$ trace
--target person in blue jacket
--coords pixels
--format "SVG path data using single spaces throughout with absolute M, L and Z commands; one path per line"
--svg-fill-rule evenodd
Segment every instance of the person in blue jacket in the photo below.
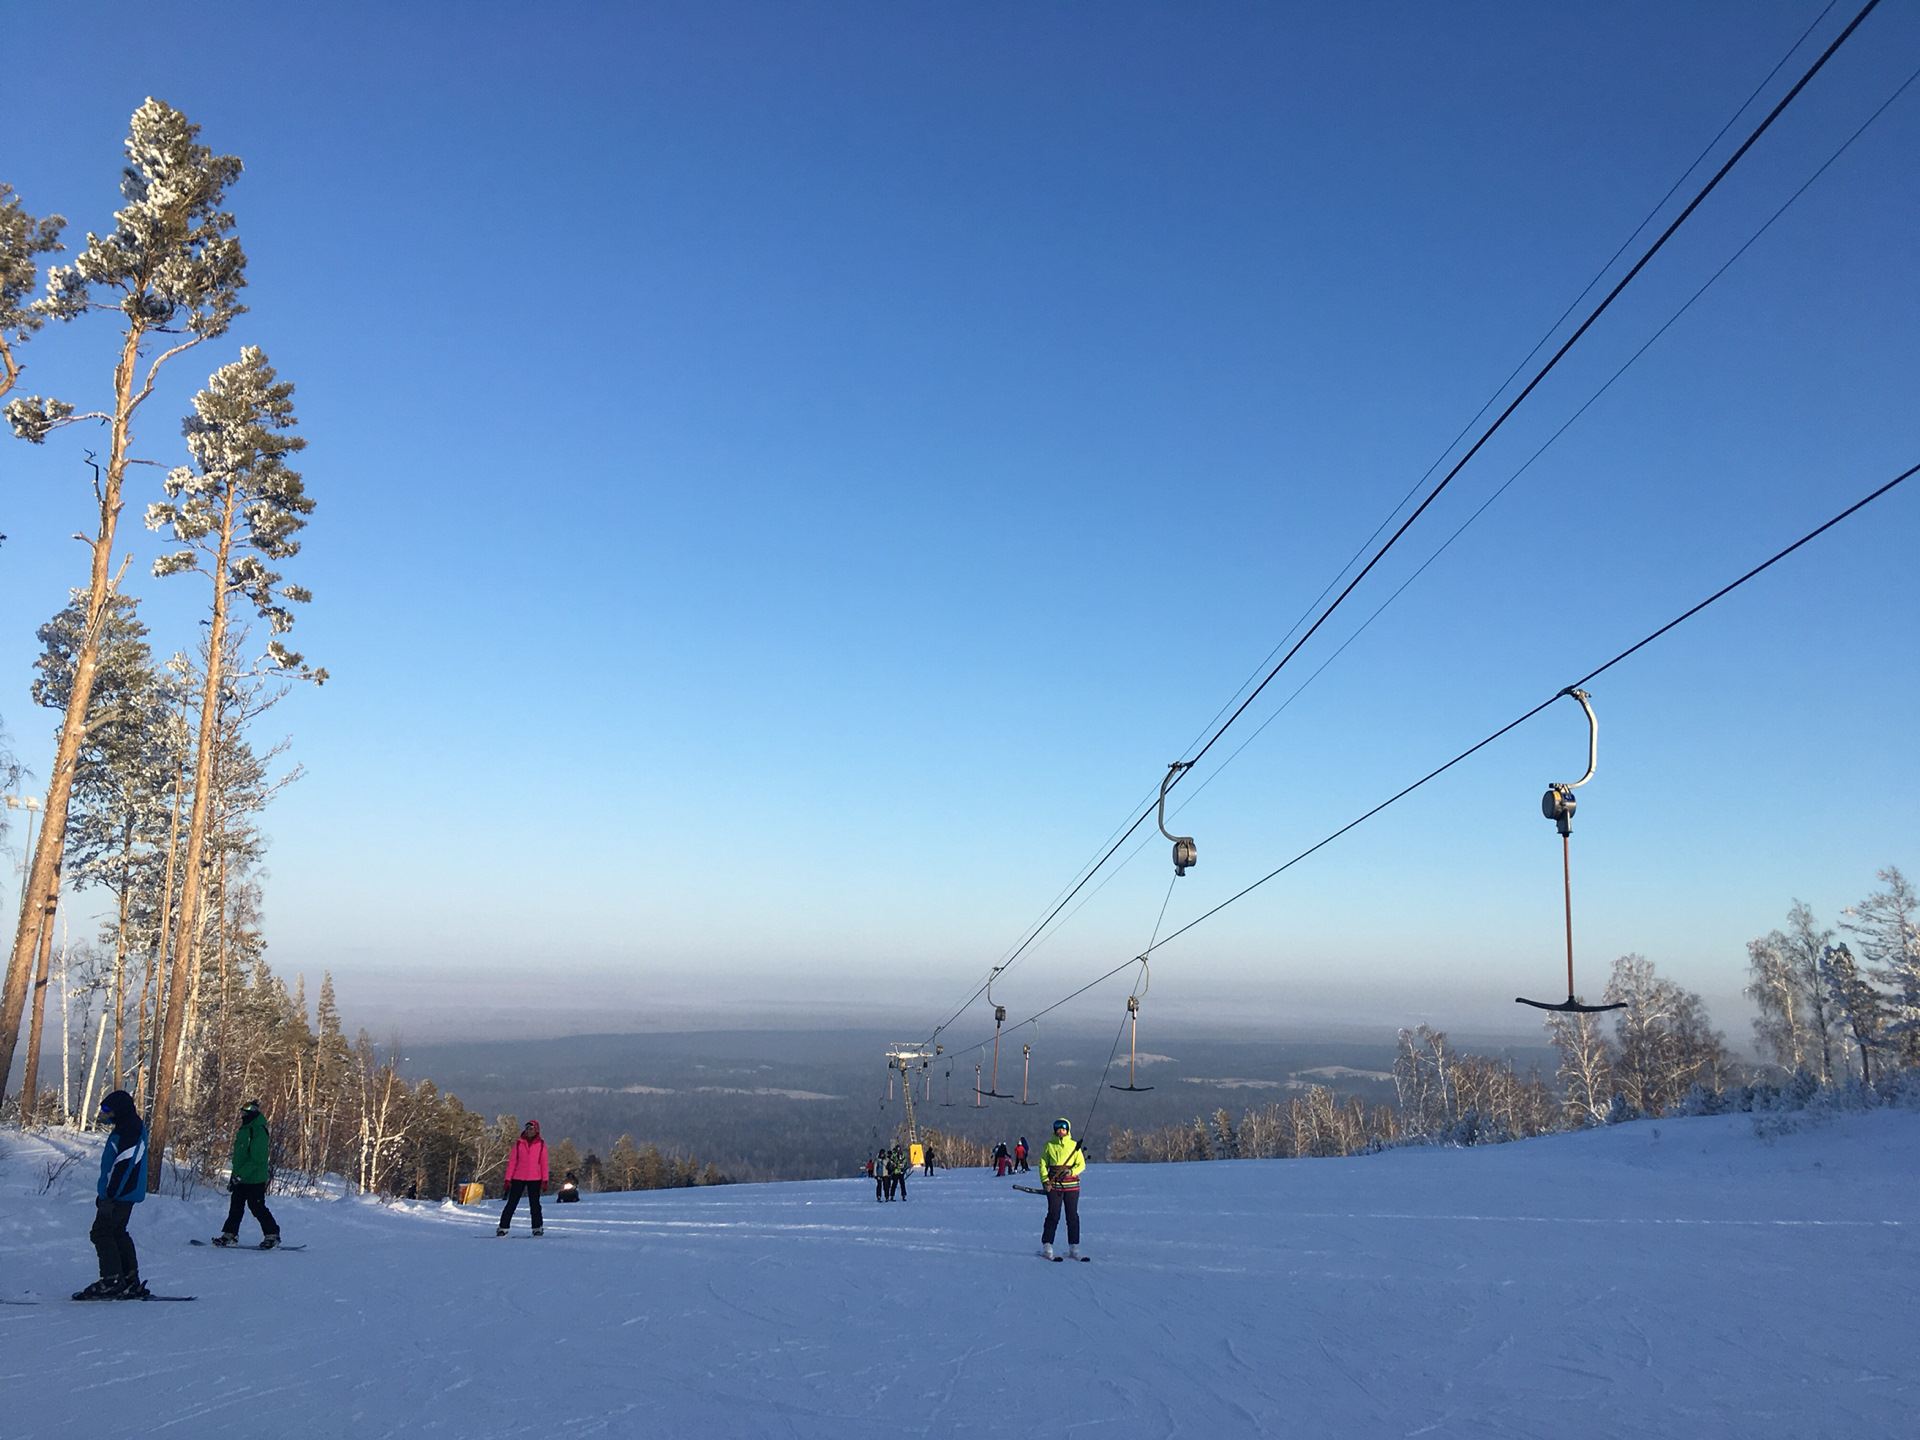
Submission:
M 102 1099 L 100 1119 L 113 1125 L 104 1145 L 96 1203 L 96 1215 L 89 1235 L 98 1255 L 101 1278 L 73 1297 L 77 1300 L 117 1299 L 143 1299 L 149 1294 L 139 1276 L 136 1249 L 127 1229 L 134 1205 L 143 1200 L 147 1189 L 147 1149 L 145 1128 L 132 1097 L 123 1090 L 115 1090 Z

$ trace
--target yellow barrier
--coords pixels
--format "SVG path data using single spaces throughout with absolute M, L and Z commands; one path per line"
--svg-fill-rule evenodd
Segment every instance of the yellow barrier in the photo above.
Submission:
M 925 1166 L 925 1153 L 924 1144 L 915 1143 L 910 1146 L 909 1164 L 914 1167 Z
M 470 1183 L 459 1186 L 455 1197 L 458 1204 L 467 1205 L 480 1202 L 484 1197 L 484 1186 L 477 1183 Z

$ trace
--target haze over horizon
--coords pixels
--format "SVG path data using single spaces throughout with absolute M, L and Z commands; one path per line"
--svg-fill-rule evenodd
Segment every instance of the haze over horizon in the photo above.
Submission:
M 247 165 L 230 198 L 250 260 L 247 317 L 169 377 L 141 420 L 141 452 L 177 460 L 175 418 L 209 369 L 256 342 L 298 388 L 310 494 L 300 646 L 334 678 L 275 713 L 306 773 L 270 810 L 266 930 L 278 974 L 333 975 L 349 1022 L 431 1038 L 795 1023 L 930 1030 L 1043 912 L 1822 11 L 1803 5 L 1022 7 L 488 6 L 128 13 L 84 66 L 17 67 L 0 178 L 78 237 L 108 226 L 128 112 L 155 94 Z M 1884 6 L 1185 786 L 1171 807 L 1200 864 L 1174 884 L 1158 833 L 995 990 L 1017 1017 L 1051 1003 L 1222 900 L 1914 463 L 1920 85 L 1908 90 L 1343 654 L 1334 653 L 1906 81 L 1920 55 L 1920 12 Z M 1920 494 L 1901 490 L 1595 684 L 1600 764 L 1574 825 L 1575 931 L 1587 990 L 1629 950 L 1703 996 L 1732 1044 L 1747 1046 L 1745 945 L 1805 899 L 1828 925 L 1891 864 L 1919 872 L 1911 743 Z M 1584 761 L 1585 721 L 1565 702 L 1159 954 L 1150 1002 L 1167 1024 L 1217 1027 L 1438 1024 L 1477 1034 L 1540 1034 L 1513 995 L 1558 993 L 1561 861 L 1538 794 Z M 5 444 L 0 719 L 41 788 L 55 716 L 29 701 L 37 625 L 78 581 L 88 432 Z M 106 336 L 52 327 L 26 351 L 25 391 L 94 390 Z M 191 632 L 194 598 L 146 574 L 162 542 L 125 522 L 130 580 L 165 645 Z M 1126 992 L 1120 977 L 1047 1023 L 1110 1030 Z M 9 19 L 19 37 L 52 36 L 68 9 L 26 2 Z M 128 523 L 160 492 L 150 469 L 130 484 Z

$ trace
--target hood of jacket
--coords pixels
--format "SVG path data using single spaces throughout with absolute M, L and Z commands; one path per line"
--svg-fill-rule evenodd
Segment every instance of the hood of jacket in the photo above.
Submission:
M 131 1095 L 123 1090 L 113 1090 L 102 1100 L 102 1108 L 112 1115 L 116 1133 L 129 1138 L 140 1134 L 142 1125 L 136 1104 Z

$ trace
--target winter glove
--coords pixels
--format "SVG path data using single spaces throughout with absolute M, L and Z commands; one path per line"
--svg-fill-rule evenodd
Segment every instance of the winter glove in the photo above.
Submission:
M 237 1180 L 230 1174 L 226 1188 L 228 1193 L 231 1194 L 235 1192 L 237 1185 Z

